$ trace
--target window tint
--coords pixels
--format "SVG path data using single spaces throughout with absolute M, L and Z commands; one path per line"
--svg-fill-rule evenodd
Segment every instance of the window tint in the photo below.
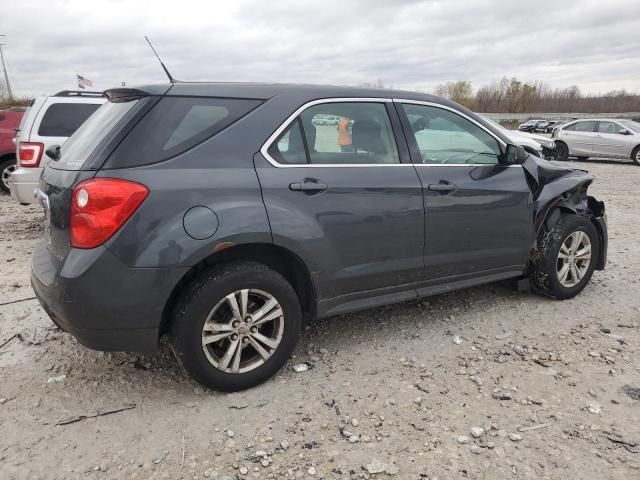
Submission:
M 429 164 L 499 164 L 502 153 L 497 140 L 483 129 L 461 116 L 448 110 L 436 107 L 421 105 L 405 104 L 403 107 L 411 125 L 415 140 L 421 155 L 422 163 Z
M 257 107 L 262 102 L 255 100 L 201 97 L 178 97 L 169 96 L 161 98 L 158 102 L 137 124 L 113 153 L 106 163 L 106 168 L 119 168 L 150 164 L 166 160 L 182 153 L 215 135 Z
M 83 124 L 86 119 L 100 107 L 100 104 L 78 103 L 54 103 L 48 107 L 42 118 L 38 131 L 38 135 L 42 136 L 59 137 L 69 137 Z
M 323 103 L 309 108 L 300 115 L 301 123 L 308 150 L 310 163 L 319 164 L 392 164 L 399 163 L 399 157 L 390 121 L 384 104 L 380 103 L 352 102 Z
M 617 134 L 619 131 L 623 129 L 622 127 L 617 124 L 613 122 L 605 121 L 601 121 L 598 123 L 598 127 L 597 131 L 601 133 Z
M 58 162 L 52 163 L 52 167 L 63 169 L 80 169 L 99 144 L 128 112 L 129 112 L 138 101 L 138 99 L 132 99 L 127 101 L 112 102 L 110 101 L 104 104 L 85 122 L 80 127 L 63 145 L 61 149 L 61 156 Z
M 280 136 L 277 141 L 273 143 L 269 149 L 269 153 L 278 163 L 285 164 L 307 164 L 307 159 L 300 124 L 300 120 L 296 119 Z

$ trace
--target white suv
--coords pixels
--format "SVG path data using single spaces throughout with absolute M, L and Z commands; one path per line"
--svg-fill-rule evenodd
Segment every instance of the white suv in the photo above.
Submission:
M 49 148 L 56 145 L 62 145 L 75 130 L 106 100 L 100 92 L 87 92 L 63 91 L 53 96 L 36 98 L 24 114 L 16 135 L 17 153 L 17 168 L 12 174 L 10 179 L 12 196 L 20 203 L 24 205 L 35 202 L 35 194 L 42 168 L 47 160 L 45 152 Z

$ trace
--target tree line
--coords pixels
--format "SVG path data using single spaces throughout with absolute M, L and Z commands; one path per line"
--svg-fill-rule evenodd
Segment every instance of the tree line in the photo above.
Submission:
M 628 92 L 624 89 L 611 91 L 603 94 L 582 94 L 579 87 L 575 85 L 565 88 L 553 88 L 541 81 L 525 82 L 512 78 L 503 77 L 479 88 L 475 92 L 470 81 L 451 81 L 436 86 L 434 90 L 435 94 L 452 100 L 478 112 L 495 113 L 554 112 L 581 113 L 601 113 L 640 112 L 640 94 Z

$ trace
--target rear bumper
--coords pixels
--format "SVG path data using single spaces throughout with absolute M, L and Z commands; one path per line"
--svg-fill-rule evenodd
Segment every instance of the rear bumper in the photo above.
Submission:
M 31 282 L 39 301 L 54 323 L 75 337 L 82 344 L 95 350 L 149 352 L 157 350 L 164 308 L 174 287 L 187 269 L 181 268 L 132 268 L 125 265 L 104 246 L 89 250 L 71 249 L 65 259 L 60 261 L 50 254 L 44 241 L 40 241 L 33 253 Z
M 38 187 L 40 175 L 43 169 L 39 168 L 18 168 L 11 174 L 11 195 L 19 204 L 28 204 L 35 203 L 35 192 L 37 187 Z

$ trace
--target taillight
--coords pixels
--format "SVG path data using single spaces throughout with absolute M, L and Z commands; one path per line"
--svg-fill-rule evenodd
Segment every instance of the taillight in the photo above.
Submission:
M 19 142 L 18 148 L 19 166 L 27 168 L 34 168 L 39 166 L 43 154 L 44 146 L 42 143 L 28 142 Z
M 112 236 L 130 217 L 138 208 L 148 195 L 148 188 L 144 185 L 123 179 L 101 178 L 94 178 L 80 183 L 73 189 L 70 222 L 70 243 L 73 248 L 94 248 L 102 244 Z

